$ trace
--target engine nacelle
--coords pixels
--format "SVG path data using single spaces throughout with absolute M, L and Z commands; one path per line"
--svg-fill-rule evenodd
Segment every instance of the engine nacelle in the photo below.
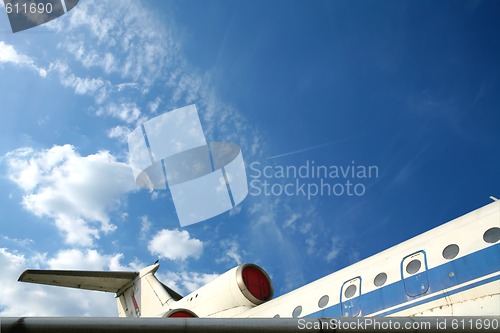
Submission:
M 184 309 L 189 310 L 199 317 L 216 317 L 220 316 L 229 317 L 234 316 L 240 313 L 265 302 L 271 299 L 273 295 L 273 288 L 271 280 L 266 272 L 261 268 L 254 264 L 243 264 L 232 269 L 221 275 L 214 280 L 176 302 L 176 309 Z
M 164 313 L 163 317 L 170 318 L 197 318 L 198 316 L 193 312 L 187 309 L 179 308 L 168 311 L 165 315 Z

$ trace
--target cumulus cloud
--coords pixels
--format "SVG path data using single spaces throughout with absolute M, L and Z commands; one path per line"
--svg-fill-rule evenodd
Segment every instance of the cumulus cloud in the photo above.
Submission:
M 101 254 L 97 250 L 91 249 L 69 249 L 59 251 L 55 256 L 47 261 L 48 269 L 65 270 L 119 270 L 127 270 L 127 267 L 122 266 L 120 262 L 123 258 L 123 254 L 120 253 L 112 255 Z
M 0 247 L 0 286 L 0 316 L 66 316 L 117 317 L 117 311 L 116 302 L 113 294 L 108 293 L 16 282 L 25 269 L 37 269 L 117 271 L 138 271 L 146 266 L 145 264 L 135 261 L 123 265 L 123 253 L 107 254 L 91 249 L 68 249 L 60 250 L 52 256 L 43 253 L 39 253 L 29 256 Z M 216 278 L 219 274 L 182 271 L 178 272 L 169 271 L 165 273 L 157 272 L 158 279 L 180 293 L 187 294 L 197 289 Z
M 164 229 L 157 233 L 149 243 L 148 248 L 152 255 L 157 255 L 162 258 L 173 260 L 185 260 L 190 257 L 199 258 L 203 251 L 203 242 L 195 238 L 191 238 L 189 233 L 185 230 L 181 231 L 177 229 L 172 230 Z
M 72 250 L 72 256 L 66 251 L 59 252 L 54 258 L 47 258 L 43 253 L 29 257 L 9 250 L 5 248 L 0 248 L 0 286 L 0 316 L 117 316 L 116 302 L 112 294 L 31 284 L 17 282 L 18 278 L 25 269 L 45 267 L 45 259 L 52 263 L 54 268 L 75 268 L 94 269 L 111 268 L 118 257 L 101 255 L 94 251 L 87 252 Z M 70 261 L 78 264 L 70 266 Z
M 47 75 L 47 71 L 43 68 L 36 65 L 34 60 L 28 56 L 20 53 L 11 45 L 7 44 L 0 40 L 0 65 L 3 63 L 8 63 L 19 66 L 24 67 L 30 68 L 36 71 L 41 77 L 45 77 Z
M 193 103 L 197 104 L 207 138 L 219 141 L 240 142 L 245 159 L 252 160 L 262 154 L 264 145 L 257 130 L 251 126 L 241 112 L 221 101 L 214 90 L 210 75 L 197 72 L 185 60 L 180 48 L 181 41 L 175 37 L 177 28 L 167 19 L 160 22 L 151 11 L 136 1 L 82 1 L 65 20 L 55 20 L 44 26 L 56 31 L 61 41 L 58 52 L 59 56 L 51 65 L 48 72 L 59 76 L 61 84 L 73 90 L 75 94 L 93 96 L 97 104 L 93 109 L 100 116 L 106 116 L 123 123 L 108 130 L 108 136 L 125 142 L 129 129 L 125 126 L 135 126 L 144 116 L 141 111 L 147 110 L 150 115 L 161 109 L 167 110 Z M 91 246 L 101 234 L 114 230 L 115 226 L 110 221 L 109 212 L 121 204 L 121 195 L 135 188 L 132 175 L 130 186 L 122 182 L 114 192 L 113 177 L 130 171 L 127 167 L 113 158 L 109 153 L 103 152 L 88 156 L 80 156 L 75 150 L 56 153 L 56 149 L 43 151 L 30 149 L 13 151 L 6 161 L 13 162 L 8 175 L 24 190 L 23 201 L 25 208 L 37 215 L 51 218 L 59 230 L 64 234 L 66 243 L 79 246 Z M 203 251 L 204 244 L 199 240 L 191 237 L 187 231 L 161 230 L 149 243 L 148 249 L 151 253 L 170 260 L 185 260 L 189 258 L 199 258 Z M 180 272 L 168 277 L 184 291 L 193 291 L 218 275 L 214 274 Z M 82 255 L 93 259 L 97 266 L 104 260 L 94 252 L 71 252 L 67 250 L 49 259 L 52 267 L 70 267 L 71 260 L 79 261 Z M 229 244 L 224 248 L 229 251 L 226 261 L 239 263 L 243 259 L 237 243 Z M 82 175 L 74 170 L 71 164 L 86 164 Z M 260 211 L 256 220 L 263 221 L 270 216 L 267 211 Z M 161 98 L 150 92 L 162 90 Z M 97 168 L 96 160 L 107 167 Z M 119 258 L 112 254 L 109 259 L 114 258 L 119 262 Z M 230 214 L 239 212 L 240 206 Z M 150 101 L 143 106 L 140 101 Z M 74 61 L 82 65 L 74 67 Z M 152 197 L 157 196 L 159 192 L 153 192 Z
M 130 133 L 130 129 L 124 126 L 118 125 L 108 130 L 107 134 L 109 138 L 117 139 L 118 141 L 122 143 L 126 143 L 128 139 L 128 137 Z
M 117 229 L 110 221 L 109 212 L 120 207 L 123 195 L 136 189 L 130 167 L 126 164 L 118 161 L 108 152 L 102 151 L 92 155 L 82 156 L 70 145 L 65 145 L 43 150 L 36 150 L 32 148 L 22 148 L 7 153 L 4 158 L 8 168 L 8 177 L 24 191 L 22 203 L 25 209 L 40 217 L 44 216 L 53 219 L 57 228 L 62 232 L 67 244 L 83 246 L 92 246 L 94 239 L 99 238 L 101 233 L 107 233 Z

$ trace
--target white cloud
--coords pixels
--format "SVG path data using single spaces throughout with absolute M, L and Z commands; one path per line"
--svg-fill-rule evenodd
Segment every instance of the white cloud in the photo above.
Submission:
M 48 71 L 49 72 L 58 73 L 61 84 L 66 87 L 73 88 L 76 95 L 86 95 L 93 96 L 97 104 L 101 104 L 108 98 L 111 85 L 110 81 L 104 79 L 100 77 L 95 78 L 78 76 L 72 72 L 65 60 L 57 60 L 51 64 Z
M 207 137 L 220 141 L 239 141 L 247 161 L 261 154 L 263 144 L 256 129 L 249 125 L 243 115 L 235 109 L 221 102 L 212 88 L 210 76 L 193 70 L 186 62 L 180 51 L 180 40 L 175 37 L 177 28 L 167 19 L 163 22 L 138 2 L 125 0 L 120 2 L 106 1 L 82 1 L 65 20 L 54 20 L 45 26 L 60 32 L 61 44 L 59 55 L 47 72 L 58 75 L 61 84 L 74 90 L 75 94 L 93 96 L 98 105 L 99 115 L 114 118 L 129 125 L 136 125 L 143 116 L 133 93 L 157 91 L 155 85 L 162 89 L 162 97 L 148 95 L 141 100 L 152 101 L 143 109 L 154 113 L 160 108 L 167 110 L 193 103 L 197 104 Z M 115 169 L 120 175 L 126 166 L 116 161 L 108 152 L 82 157 L 72 149 L 73 153 L 68 151 L 21 149 L 11 153 L 7 160 L 17 159 L 8 174 L 24 191 L 24 206 L 35 214 L 50 217 L 64 234 L 68 244 L 89 246 L 103 233 L 111 231 L 114 227 L 109 220 L 109 211 L 120 204 L 120 195 L 135 187 L 132 175 L 130 188 L 121 184 L 115 192 L 107 193 L 116 187 L 110 183 Z M 203 244 L 200 240 L 191 238 L 187 231 L 162 230 L 149 243 L 149 249 L 152 253 L 171 260 L 184 260 L 190 257 L 199 258 L 203 250 Z M 103 255 L 91 250 L 64 250 L 49 260 L 54 267 L 69 267 L 80 260 L 87 267 L 111 266 L 112 260 L 119 267 L 120 255 Z M 190 272 L 170 273 L 169 278 L 184 291 L 193 291 L 214 278 L 217 274 Z M 66 315 L 71 302 L 62 302 L 60 306 L 49 311 L 27 313 L 42 315 Z M 238 243 L 227 245 L 229 261 L 239 263 L 242 259 Z M 108 136 L 124 141 L 127 128 L 123 126 L 116 126 L 108 131 Z M 101 305 L 93 311 L 90 304 L 73 307 L 78 316 L 91 313 L 100 314 Z M 88 163 L 83 169 L 83 175 L 71 171 L 70 158 L 76 165 Z M 64 300 L 67 290 L 63 289 L 47 301 L 57 302 L 57 296 Z M 110 172 L 98 169 L 90 156 L 102 162 Z M 72 299 L 89 299 L 87 291 Z M 259 220 L 266 220 L 266 212 L 260 212 Z M 38 304 L 43 309 L 43 302 L 35 300 L 32 309 Z M 15 298 L 16 303 L 24 303 L 24 298 Z M 72 60 L 79 62 L 83 66 L 73 66 Z M 240 213 L 242 205 L 230 213 Z M 273 215 L 273 227 L 278 226 Z M 98 175 L 100 182 L 90 176 Z M 115 312 L 114 300 L 110 309 Z M 124 81 L 133 84 L 116 84 Z M 90 198 L 95 192 L 96 198 Z
M 149 103 L 148 104 L 149 109 L 151 113 L 156 113 L 158 109 L 158 108 L 162 101 L 160 97 L 156 97 L 155 100 L 154 100 Z
M 141 114 L 140 108 L 135 103 L 129 102 L 125 102 L 123 103 L 110 103 L 105 106 L 101 107 L 97 110 L 96 115 L 100 116 L 104 116 L 104 115 L 113 117 L 129 124 L 135 123 L 139 118 Z
M 46 70 L 36 65 L 33 59 L 23 54 L 17 52 L 14 46 L 7 44 L 0 40 L 0 65 L 3 63 L 9 63 L 23 67 L 27 67 L 32 69 L 36 71 L 41 77 L 45 77 L 47 74 Z
M 295 229 L 295 227 L 294 223 L 301 218 L 301 214 L 297 213 L 292 213 L 290 217 L 286 219 L 283 225 L 286 228 L 290 228 Z
M 41 269 L 125 271 L 138 271 L 146 266 L 142 263 L 135 260 L 126 265 L 122 264 L 123 257 L 122 253 L 112 254 L 106 254 L 93 250 L 69 249 L 61 250 L 51 257 L 38 253 L 30 257 L 10 250 L 6 248 L 0 248 L 0 286 L 0 316 L 10 316 L 14 317 L 23 316 L 66 316 L 117 317 L 117 311 L 116 302 L 113 294 L 108 293 L 25 283 L 21 283 L 17 281 L 22 272 L 27 269 Z M 220 275 L 212 273 L 189 272 L 185 271 L 177 272 L 168 271 L 164 274 L 160 270 L 157 274 L 158 279 L 179 293 L 186 294 L 199 288 Z
M 17 282 L 18 278 L 25 269 L 32 268 L 39 269 L 46 259 L 46 255 L 40 254 L 28 258 L 22 254 L 12 252 L 5 248 L 0 248 L 0 283 L 1 287 L 0 292 L 0 316 L 99 316 L 117 316 L 116 302 L 112 294 L 46 286 Z M 73 261 L 80 260 L 81 264 L 78 268 L 85 267 L 91 269 L 98 269 L 102 267 L 110 268 L 114 259 L 113 257 L 105 256 L 107 263 L 101 264 L 96 259 L 97 255 L 91 254 L 90 260 L 82 253 L 75 253 Z M 54 258 L 48 260 L 56 263 L 68 254 L 59 254 Z M 94 260 L 94 265 L 90 262 Z
M 20 187 L 24 192 L 22 204 L 27 210 L 40 217 L 45 216 L 54 220 L 56 226 L 64 235 L 66 244 L 85 246 L 92 246 L 94 238 L 99 238 L 100 234 L 111 232 L 116 228 L 110 221 L 108 213 L 113 210 L 119 208 L 124 194 L 136 189 L 130 168 L 127 164 L 119 162 L 108 152 L 102 151 L 92 155 L 84 156 L 79 155 L 73 146 L 68 145 L 55 146 L 50 149 L 36 151 L 31 148 L 23 148 L 7 153 L 4 158 L 8 167 L 8 177 Z
M 34 243 L 35 242 L 31 239 L 23 239 L 11 238 L 8 236 L 0 236 L 3 238 L 4 242 L 9 243 L 15 244 L 15 245 L 23 248 L 27 248 L 28 246 L 32 246 Z
M 78 77 L 72 74 L 62 80 L 63 85 L 65 86 L 74 88 L 76 95 L 84 95 L 93 94 L 99 90 L 99 89 L 103 88 L 105 84 L 103 80 L 99 78 L 95 79 L 96 78 L 84 78 Z
M 126 143 L 128 141 L 128 137 L 130 133 L 130 129 L 124 126 L 118 125 L 108 130 L 107 134 L 109 138 L 117 139 L 118 141 L 122 143 Z
M 145 240 L 152 226 L 152 224 L 148 216 L 144 215 L 139 218 L 141 222 L 140 240 Z
M 184 272 L 180 274 L 182 281 L 182 285 L 186 288 L 188 292 L 192 292 L 198 289 L 204 285 L 212 281 L 220 275 L 216 274 L 211 274 L 191 272 L 190 273 Z
M 343 244 L 340 238 L 338 237 L 333 237 L 331 240 L 331 246 L 326 256 L 326 262 L 330 262 L 338 257 L 341 253 L 343 249 Z
M 157 190 L 154 190 L 150 191 L 151 196 L 150 197 L 152 201 L 155 201 L 159 199 L 165 199 L 167 197 L 166 192 L 167 191 Z
M 165 92 L 160 96 L 148 96 L 147 110 L 151 113 L 157 112 L 161 104 L 167 111 L 196 102 L 200 112 L 207 137 L 220 141 L 240 142 L 245 158 L 255 159 L 263 154 L 263 143 L 257 130 L 249 124 L 244 115 L 234 108 L 223 103 L 217 96 L 209 73 L 201 73 L 188 64 L 181 50 L 182 41 L 178 37 L 176 25 L 168 18 L 160 17 L 135 1 L 124 0 L 119 2 L 109 1 L 90 1 L 82 2 L 72 12 L 68 20 L 58 20 L 57 24 L 44 25 L 65 34 L 58 46 L 65 57 L 70 56 L 83 65 L 85 71 L 90 67 L 102 69 L 101 77 L 89 78 L 83 74 L 67 72 L 62 78 L 63 83 L 78 87 L 80 92 L 87 91 L 98 95 L 95 100 L 101 105 L 106 100 L 118 100 L 122 102 L 99 108 L 97 115 L 110 116 L 130 124 L 139 122 L 141 114 L 134 97 L 124 89 L 132 87 L 144 95 L 157 90 L 152 87 L 160 87 Z M 123 80 L 131 83 L 111 84 L 116 78 L 116 73 Z M 91 79 L 103 81 L 104 86 L 97 90 L 98 82 Z M 81 82 L 70 75 L 86 80 Z M 59 62 L 66 61 L 61 58 Z
M 243 263 L 240 249 L 239 244 L 234 240 L 225 240 L 218 243 L 221 247 L 223 254 L 218 258 L 216 260 L 217 263 L 226 263 L 234 265 L 234 264 L 239 265 Z
M 127 268 L 121 265 L 119 261 L 123 258 L 123 254 L 108 255 L 104 255 L 93 249 L 87 249 L 83 250 L 79 249 L 71 249 L 67 250 L 62 250 L 57 253 L 56 256 L 47 261 L 48 269 L 65 270 L 100 270 L 98 271 L 107 270 L 127 270 Z
M 117 91 L 120 92 L 126 89 L 137 89 L 138 85 L 137 83 L 133 82 L 129 82 L 125 83 L 117 84 L 116 87 Z
M 179 42 L 172 36 L 174 32 L 167 21 L 160 21 L 140 4 L 134 1 L 122 1 L 118 2 L 108 1 L 88 1 L 80 3 L 78 7 L 73 10 L 68 20 L 47 26 L 52 29 L 67 32 L 77 32 L 68 36 L 66 41 L 60 43 L 61 47 L 71 54 L 85 67 L 101 67 L 105 73 L 119 72 L 122 77 L 131 79 L 149 85 L 162 75 L 162 68 L 176 60 L 179 49 Z M 78 35 L 85 30 L 85 39 Z M 102 46 L 97 49 L 95 45 Z
M 0 63 L 11 63 L 19 65 L 25 65 L 32 66 L 33 64 L 33 60 L 29 57 L 25 55 L 18 53 L 12 45 L 7 44 L 2 41 L 0 41 Z
M 178 229 L 172 230 L 164 229 L 157 233 L 149 243 L 148 248 L 151 254 L 161 256 L 159 257 L 174 260 L 185 260 L 189 257 L 199 258 L 203 251 L 203 242 L 195 238 L 191 238 L 188 232 L 184 230 L 180 232 Z
M 95 49 L 89 48 L 86 49 L 83 41 L 80 40 L 76 42 L 71 42 L 61 43 L 58 45 L 60 48 L 64 48 L 75 57 L 75 59 L 81 62 L 83 66 L 87 68 L 94 67 L 101 67 L 106 74 L 110 74 L 117 71 L 115 64 L 116 62 L 115 56 L 108 52 L 102 53 L 104 54 L 99 54 Z
M 241 214 L 242 209 L 242 205 L 236 205 L 238 206 L 234 206 L 229 212 L 229 216 L 231 216 L 231 217 L 239 214 L 240 212 Z
M 217 278 L 220 274 L 211 273 L 187 272 L 168 272 L 164 274 L 160 273 L 158 274 L 158 278 L 165 284 L 177 292 L 185 295 L 194 291 Z

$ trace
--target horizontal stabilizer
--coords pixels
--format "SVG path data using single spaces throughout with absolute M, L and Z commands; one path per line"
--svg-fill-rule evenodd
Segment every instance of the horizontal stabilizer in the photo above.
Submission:
M 136 278 L 140 274 L 137 272 L 120 272 L 98 271 L 81 271 L 59 270 L 27 270 L 20 276 L 18 281 L 25 282 L 49 285 L 83 289 L 110 292 L 116 292 Z

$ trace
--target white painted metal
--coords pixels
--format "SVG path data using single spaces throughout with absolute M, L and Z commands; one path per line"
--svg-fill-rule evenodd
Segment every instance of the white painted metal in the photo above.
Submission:
M 189 309 L 200 317 L 217 317 L 221 318 L 234 317 L 291 317 L 295 310 L 301 317 L 321 311 L 319 300 L 326 295 L 328 299 L 327 308 L 332 306 L 391 284 L 400 282 L 402 278 L 410 278 L 448 262 L 497 244 L 486 243 L 483 239 L 483 235 L 489 228 L 500 227 L 500 200 L 485 206 L 375 255 L 268 302 L 258 305 L 242 288 L 242 280 L 238 274 L 242 269 L 242 265 L 223 274 L 213 281 L 179 300 L 160 283 L 154 275 L 160 265 L 150 266 L 140 271 L 135 279 L 112 283 L 114 289 L 109 290 L 109 280 L 105 288 L 90 288 L 88 284 L 78 285 L 78 276 L 67 277 L 63 274 L 64 283 L 50 283 L 50 279 L 38 277 L 31 270 L 26 276 L 30 279 L 22 281 L 117 292 L 119 316 L 161 317 L 173 309 Z M 461 315 L 500 316 L 500 279 L 471 288 L 464 287 L 500 275 L 500 271 L 453 287 L 448 290 L 431 290 L 414 299 L 409 296 L 404 309 L 400 310 L 397 306 L 369 315 L 378 315 L 393 311 L 389 315 L 400 316 L 452 316 Z M 447 259 L 443 257 L 443 249 L 454 243 L 460 248 L 455 258 Z M 387 274 L 387 281 L 381 286 L 376 286 L 373 281 L 380 272 Z M 418 260 L 421 264 L 417 271 L 406 271 L 406 267 L 413 260 Z M 355 294 L 343 299 L 348 288 L 353 285 L 357 286 Z M 438 297 L 454 290 L 461 291 L 445 297 Z M 46 274 L 58 275 L 52 271 Z M 82 271 L 83 275 L 92 273 Z M 117 283 L 123 285 L 117 289 Z
M 496 201 L 386 250 L 284 295 L 243 313 L 240 317 L 272 317 L 276 315 L 283 317 L 291 317 L 293 311 L 296 306 L 301 305 L 303 309 L 302 316 L 314 313 L 321 310 L 318 306 L 318 300 L 326 293 L 330 298 L 329 306 L 340 303 L 340 292 L 343 282 L 358 276 L 363 280 L 362 293 L 367 293 L 378 288 L 373 283 L 375 276 L 381 272 L 385 272 L 388 277 L 385 285 L 391 284 L 401 280 L 400 268 L 402 259 L 408 255 L 420 251 L 425 250 L 428 270 L 438 266 L 448 261 L 442 255 L 443 249 L 450 244 L 458 244 L 461 250 L 455 259 L 494 245 L 483 241 L 483 233 L 491 227 L 500 227 L 500 202 Z M 441 299 L 392 315 L 415 315 L 426 312 L 443 305 L 457 303 L 452 306 L 463 315 L 500 315 L 498 308 L 500 301 L 500 281 L 497 280 L 478 290 L 474 289 L 466 293 L 460 293 L 449 300 Z M 469 307 L 465 301 L 481 300 L 482 307 Z M 425 299 L 429 295 L 418 299 L 418 301 Z M 459 304 L 458 298 L 464 298 Z M 376 315 L 391 309 L 385 309 Z

